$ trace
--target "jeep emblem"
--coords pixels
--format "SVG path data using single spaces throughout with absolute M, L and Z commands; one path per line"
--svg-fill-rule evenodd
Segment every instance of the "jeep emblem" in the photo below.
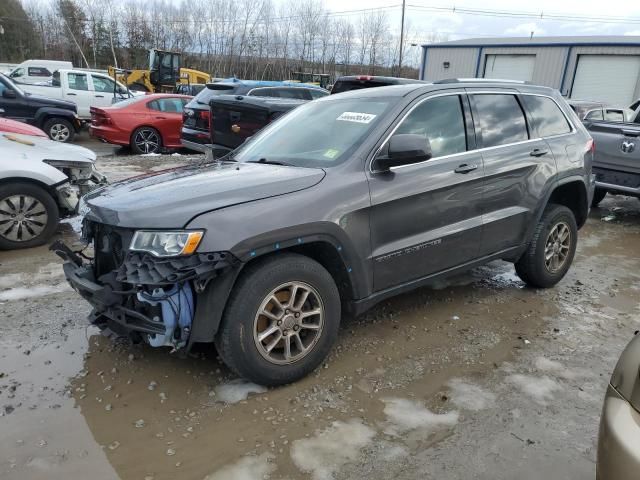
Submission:
M 635 144 L 634 142 L 626 140 L 622 142 L 621 147 L 622 152 L 627 153 L 631 153 L 633 152 L 635 148 Z

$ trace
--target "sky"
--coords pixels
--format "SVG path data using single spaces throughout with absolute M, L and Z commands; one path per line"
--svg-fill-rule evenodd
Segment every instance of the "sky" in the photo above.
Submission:
M 450 0 L 436 0 L 432 2 L 421 0 L 406 0 L 407 8 L 405 17 L 409 40 L 414 43 L 425 43 L 432 38 L 432 32 L 447 35 L 449 40 L 489 36 L 530 36 L 532 31 L 534 36 L 559 35 L 640 35 L 640 2 L 616 0 L 596 1 L 564 0 L 539 0 L 535 3 L 522 0 Z M 398 5 L 398 7 L 386 10 L 391 23 L 399 32 L 400 22 L 401 0 L 325 0 L 324 4 L 330 11 L 339 12 L 347 10 L 364 9 Z M 454 7 L 490 11 L 534 14 L 537 18 L 522 16 L 516 18 L 473 14 L 456 13 L 452 11 Z M 545 15 L 563 15 L 568 18 L 555 20 L 545 18 Z M 440 7 L 449 10 L 429 11 L 424 8 Z M 575 17 L 596 17 L 588 20 Z

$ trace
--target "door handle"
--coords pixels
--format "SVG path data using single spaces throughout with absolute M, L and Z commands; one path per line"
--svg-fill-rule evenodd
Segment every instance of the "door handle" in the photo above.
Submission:
M 76 94 L 74 93 L 67 93 L 68 96 L 76 96 Z
M 167 118 L 163 116 L 157 116 L 154 118 L 159 119 L 163 120 Z
M 104 98 L 104 96 L 102 95 L 95 95 L 96 98 Z
M 479 167 L 478 166 L 477 164 L 461 164 L 461 165 L 457 167 L 454 171 L 456 173 L 460 173 L 465 174 L 475 170 Z
M 540 157 L 545 155 L 549 152 L 548 151 L 543 149 L 536 148 L 530 152 L 530 156 L 536 157 Z

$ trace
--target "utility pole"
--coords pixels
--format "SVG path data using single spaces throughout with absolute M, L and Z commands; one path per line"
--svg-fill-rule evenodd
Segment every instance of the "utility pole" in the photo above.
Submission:
M 403 52 L 404 30 L 404 24 L 405 10 L 406 0 L 403 0 L 402 4 L 401 23 L 400 41 L 399 50 L 398 72 L 398 76 L 402 77 L 402 58 Z

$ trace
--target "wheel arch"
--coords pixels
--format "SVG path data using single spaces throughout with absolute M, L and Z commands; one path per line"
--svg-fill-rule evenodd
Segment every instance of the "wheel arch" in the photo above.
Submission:
M 152 125 L 148 124 L 141 124 L 143 125 L 139 125 L 132 129 L 132 131 L 129 137 L 129 144 L 131 145 L 133 142 L 133 138 L 135 133 L 140 129 L 145 128 L 149 128 L 155 130 L 159 136 L 161 145 L 160 146 L 161 148 L 164 147 L 165 142 L 161 130 L 156 127 Z
M 587 189 L 582 178 L 567 178 L 556 186 L 550 193 L 545 206 L 552 203 L 565 206 L 573 212 L 579 230 L 585 224 L 588 217 L 589 210 L 588 195 Z

